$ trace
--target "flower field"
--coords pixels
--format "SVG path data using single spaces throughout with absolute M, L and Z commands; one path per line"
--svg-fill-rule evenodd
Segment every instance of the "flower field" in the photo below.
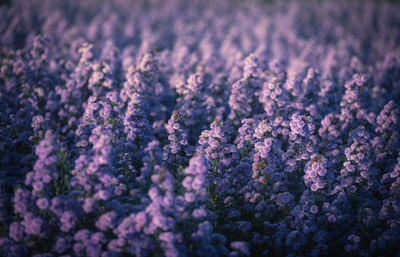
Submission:
M 130 256 L 146 257 L 223 256 L 400 256 L 400 4 L 382 1 L 249 1 L 120 0 L 107 1 L 16 0 L 0 5 L 0 147 L 0 256 L 76 256 L 99 257 Z

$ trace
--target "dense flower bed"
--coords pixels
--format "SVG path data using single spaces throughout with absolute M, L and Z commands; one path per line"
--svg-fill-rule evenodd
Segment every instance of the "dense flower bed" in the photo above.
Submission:
M 17 0 L 0 7 L 0 199 L 0 255 L 9 256 L 341 256 L 400 256 L 400 5 L 382 2 L 285 2 L 265 3 L 253 1 L 131 1 L 127 0 L 99 1 Z

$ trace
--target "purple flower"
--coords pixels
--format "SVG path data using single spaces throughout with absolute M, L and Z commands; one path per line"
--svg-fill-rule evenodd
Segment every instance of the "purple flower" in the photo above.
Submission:
M 230 244 L 231 248 L 232 248 L 242 254 L 246 256 L 250 256 L 251 254 L 249 248 L 248 243 L 241 241 L 235 241 Z
M 17 242 L 22 240 L 24 236 L 24 227 L 20 224 L 17 222 L 12 222 L 9 229 L 9 236 L 14 240 Z
M 49 203 L 48 199 L 44 198 L 41 198 L 37 200 L 36 203 L 36 204 L 39 208 L 40 209 L 47 209 L 49 207 Z
M 67 232 L 71 230 L 75 226 L 76 218 L 75 214 L 71 211 L 65 211 L 62 215 L 60 219 L 61 224 L 61 230 L 65 232 Z

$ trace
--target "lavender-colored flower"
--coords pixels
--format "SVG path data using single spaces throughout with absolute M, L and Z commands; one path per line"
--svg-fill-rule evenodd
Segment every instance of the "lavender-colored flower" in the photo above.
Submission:
M 244 256 L 249 256 L 251 255 L 248 244 L 246 242 L 240 241 L 235 241 L 230 244 L 231 248 L 232 248 L 237 251 L 241 254 L 246 255 Z
M 227 141 L 226 137 L 223 133 L 223 122 L 217 119 L 210 125 L 210 130 L 206 130 L 202 132 L 199 139 L 199 143 L 204 154 L 207 160 L 211 162 L 214 167 L 212 168 L 216 171 L 218 170 L 219 162 L 224 155 L 223 149 L 224 145 Z
M 40 209 L 47 209 L 48 205 L 49 207 L 49 203 L 48 199 L 44 198 L 41 198 L 37 200 L 36 203 L 36 204 L 39 208 Z
M 180 114 L 179 110 L 173 111 L 173 113 L 166 126 L 169 135 L 168 137 L 169 143 L 164 148 L 164 152 L 163 159 L 168 163 L 173 164 L 176 166 L 183 164 L 190 154 L 190 149 L 188 143 L 188 137 L 185 124 Z
M 315 191 L 323 189 L 326 185 L 327 178 L 329 171 L 327 170 L 328 168 L 328 162 L 326 158 L 322 156 L 317 154 L 314 154 L 310 156 L 311 160 L 305 165 L 304 176 L 303 176 L 305 184 L 312 190 L 310 191 Z
M 61 229 L 63 232 L 67 232 L 74 228 L 76 220 L 76 215 L 71 211 L 65 211 L 61 216 L 60 221 L 62 225 L 61 224 Z
M 9 236 L 15 241 L 17 242 L 23 240 L 24 236 L 24 227 L 20 224 L 17 222 L 13 222 L 10 226 Z

